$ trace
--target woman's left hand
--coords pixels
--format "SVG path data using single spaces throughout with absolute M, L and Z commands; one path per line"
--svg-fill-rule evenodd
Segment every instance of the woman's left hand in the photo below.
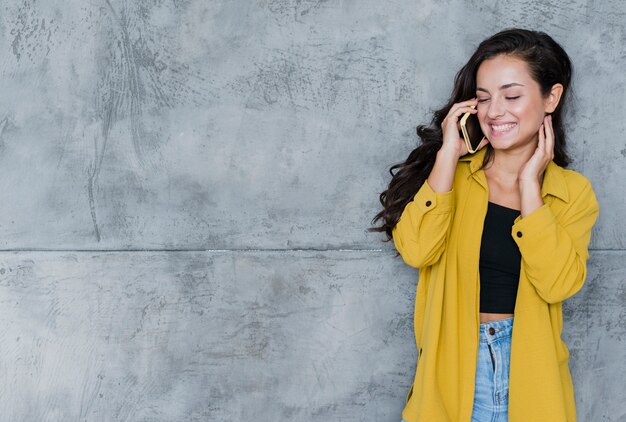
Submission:
M 549 163 L 554 157 L 554 135 L 551 115 L 546 115 L 538 133 L 539 138 L 536 150 L 529 160 L 520 168 L 518 179 L 520 184 L 536 182 L 541 184 L 543 174 Z

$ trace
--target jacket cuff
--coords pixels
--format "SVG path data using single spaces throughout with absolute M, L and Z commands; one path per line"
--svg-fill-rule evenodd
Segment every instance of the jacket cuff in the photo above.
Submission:
M 511 233 L 515 241 L 520 249 L 532 242 L 546 233 L 546 228 L 556 223 L 556 219 L 549 205 L 546 203 L 523 218 L 521 216 L 517 216 L 512 226 Z
M 429 184 L 427 178 L 422 186 L 414 196 L 413 200 L 424 213 L 429 212 L 435 214 L 450 212 L 454 206 L 454 188 L 447 192 L 435 192 Z

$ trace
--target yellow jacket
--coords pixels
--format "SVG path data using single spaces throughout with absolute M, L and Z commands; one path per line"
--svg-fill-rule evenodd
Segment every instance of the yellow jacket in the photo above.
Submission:
M 416 373 L 402 416 L 409 422 L 469 422 L 471 417 L 479 339 L 479 255 L 483 225 L 488 203 L 488 184 L 481 166 L 486 149 L 482 149 L 477 153 L 460 157 L 451 192 L 435 193 L 426 181 L 405 208 L 393 232 L 394 244 L 406 264 L 419 269 L 414 315 L 414 330 L 418 353 Z M 576 422 L 576 415 L 573 384 L 568 365 L 569 351 L 561 337 L 562 325 L 562 301 L 578 292 L 585 280 L 591 231 L 600 210 L 590 182 L 577 171 L 562 168 L 552 161 L 546 169 L 541 190 L 544 205 L 524 217 L 517 216 L 510 231 L 519 248 L 522 258 L 511 345 L 509 391 L 509 422 Z

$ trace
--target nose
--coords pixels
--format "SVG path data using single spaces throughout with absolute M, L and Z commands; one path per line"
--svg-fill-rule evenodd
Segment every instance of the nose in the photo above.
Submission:
M 501 99 L 497 98 L 492 98 L 488 105 L 487 113 L 487 117 L 491 119 L 497 119 L 505 114 L 505 107 L 504 103 Z

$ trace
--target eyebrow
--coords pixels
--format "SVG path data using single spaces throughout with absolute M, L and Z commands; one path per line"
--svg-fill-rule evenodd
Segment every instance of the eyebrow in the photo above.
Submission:
M 515 83 L 511 83 L 503 85 L 499 88 L 500 90 L 509 88 L 515 86 L 524 86 L 523 84 Z M 482 91 L 488 93 L 489 93 L 489 91 L 483 88 L 479 87 L 475 90 L 480 91 Z

